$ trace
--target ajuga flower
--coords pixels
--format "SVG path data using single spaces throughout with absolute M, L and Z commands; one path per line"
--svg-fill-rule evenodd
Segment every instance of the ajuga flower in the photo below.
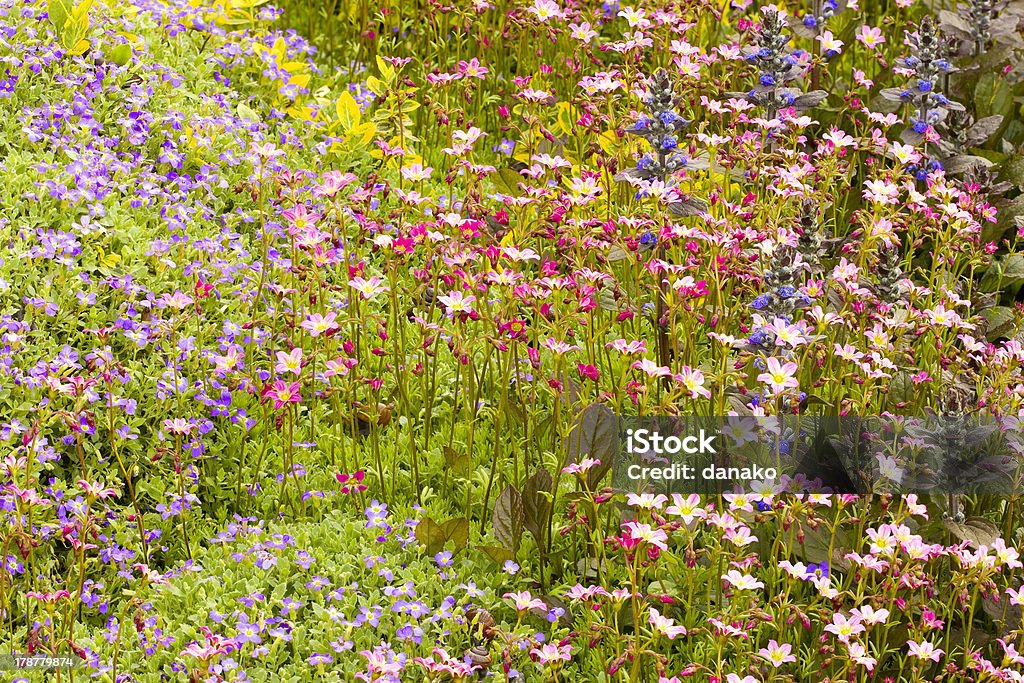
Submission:
M 651 151 L 642 156 L 635 167 L 616 175 L 615 180 L 626 181 L 639 186 L 641 194 L 657 194 L 668 199 L 669 208 L 674 214 L 686 216 L 698 215 L 707 209 L 706 201 L 691 197 L 682 197 L 670 180 L 675 173 L 687 168 L 699 168 L 704 164 L 696 164 L 681 151 L 681 134 L 689 122 L 675 110 L 680 100 L 674 94 L 672 82 L 667 71 L 660 69 L 648 80 L 644 101 L 646 110 L 625 132 L 645 138 L 650 143 Z M 650 191 L 653 185 L 658 185 L 658 191 L 654 193 Z
M 945 76 L 955 70 L 946 57 L 947 48 L 930 16 L 925 16 L 916 32 L 908 36 L 907 43 L 911 49 L 911 54 L 899 60 L 899 64 L 912 72 L 910 83 L 904 88 L 886 88 L 881 91 L 882 96 L 889 100 L 910 104 L 915 110 L 910 124 L 900 135 L 904 142 L 915 145 L 923 141 L 934 141 L 939 139 L 933 128 L 945 119 L 949 112 L 964 111 L 964 106 L 949 99 L 943 92 Z
M 759 68 L 758 81 L 752 90 L 745 93 L 731 92 L 727 96 L 748 101 L 767 110 L 766 118 L 773 120 L 780 109 L 792 107 L 798 111 L 809 109 L 815 106 L 827 97 L 827 92 L 819 89 L 805 94 L 800 89 L 786 85 L 800 77 L 802 70 L 799 52 L 789 52 L 788 45 L 790 38 L 786 31 L 787 26 L 784 16 L 772 7 L 764 7 L 761 25 L 756 40 L 757 45 L 746 52 L 745 59 Z

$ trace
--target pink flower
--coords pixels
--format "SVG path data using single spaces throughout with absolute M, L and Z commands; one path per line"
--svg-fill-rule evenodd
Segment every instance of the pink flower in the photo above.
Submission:
M 274 403 L 274 409 L 278 410 L 288 403 L 297 403 L 301 401 L 300 385 L 297 381 L 290 384 L 282 380 L 277 380 L 272 384 L 267 386 L 262 393 L 262 397 L 272 399 Z
M 792 653 L 792 646 L 788 643 L 781 645 L 774 640 L 770 640 L 767 647 L 760 649 L 758 653 L 777 669 L 786 663 L 796 662 L 796 658 Z
M 296 375 L 301 374 L 303 353 L 301 347 L 297 347 L 288 352 L 280 351 L 276 353 L 277 362 L 275 366 L 275 372 L 282 374 L 290 372 Z
M 530 651 L 532 655 L 536 656 L 539 662 L 543 664 L 550 664 L 562 661 L 567 662 L 571 660 L 571 646 L 567 644 L 565 645 L 560 645 L 556 643 L 548 643 L 539 648 L 534 648 Z
M 629 493 L 627 497 L 627 505 L 647 510 L 656 509 L 660 510 L 668 500 L 667 496 L 663 494 L 659 494 L 643 493 L 644 494 Z
M 695 399 L 699 397 L 703 397 L 707 399 L 711 399 L 711 392 L 704 387 L 705 377 L 701 371 L 686 366 L 674 378 L 678 383 L 682 384 L 689 393 L 690 398 Z
M 873 670 L 877 662 L 875 658 L 869 656 L 864 645 L 858 642 L 852 642 L 847 645 L 850 659 L 863 666 L 870 671 Z
M 937 648 L 931 643 L 927 641 L 919 643 L 913 640 L 909 640 L 907 644 L 909 648 L 908 655 L 914 657 L 930 660 L 937 663 L 944 652 L 942 649 Z
M 54 604 L 63 599 L 69 599 L 71 595 L 69 591 L 61 589 L 55 592 L 44 592 L 30 591 L 26 593 L 27 597 L 35 599 L 48 604 Z
M 865 626 L 861 622 L 859 617 L 855 614 L 849 618 L 839 612 L 833 615 L 832 623 L 825 626 L 824 630 L 835 634 L 840 641 L 844 643 L 848 643 L 851 637 L 866 630 Z
M 458 314 L 469 314 L 473 312 L 473 308 L 472 304 L 476 301 L 476 297 L 472 295 L 466 295 L 461 291 L 452 291 L 447 295 L 438 297 L 438 301 L 446 306 L 447 313 L 451 316 Z
M 310 316 L 299 325 L 309 332 L 311 336 L 315 337 L 339 329 L 336 320 L 336 314 L 328 311 L 327 315 L 316 313 Z
M 357 180 L 356 176 L 350 173 L 344 173 L 340 171 L 331 171 L 324 174 L 322 183 L 313 187 L 312 191 L 314 195 L 321 196 L 332 197 L 349 184 Z
M 625 527 L 630 539 L 637 542 L 642 541 L 654 546 L 663 551 L 667 549 L 667 536 L 666 532 L 660 529 L 655 529 L 649 524 L 632 521 L 625 524 Z
M 751 590 L 763 588 L 764 584 L 752 576 L 742 574 L 737 570 L 733 569 L 720 577 L 738 590 Z
M 478 59 L 474 57 L 469 61 L 460 61 L 458 65 L 459 71 L 462 74 L 467 77 L 477 78 L 483 80 L 486 74 L 489 73 L 489 69 L 483 66 L 479 63 Z
M 789 388 L 798 388 L 799 382 L 794 376 L 797 371 L 798 367 L 796 363 L 791 361 L 784 365 L 774 356 L 767 359 L 766 366 L 766 372 L 761 374 L 757 377 L 757 381 L 768 384 L 773 394 L 779 394 Z
M 191 423 L 185 418 L 174 418 L 172 419 L 165 419 L 163 422 L 163 428 L 172 433 L 172 434 L 185 435 L 196 429 L 196 425 Z
M 666 509 L 666 514 L 681 517 L 684 523 L 688 525 L 696 518 L 704 519 L 707 515 L 706 510 L 702 507 L 699 495 L 694 493 L 684 498 L 682 494 L 674 493 L 672 495 L 673 504 Z
M 527 10 L 532 13 L 542 22 L 546 22 L 554 18 L 560 18 L 562 15 L 562 11 L 558 4 L 552 0 L 535 0 L 534 5 Z
M 533 597 L 529 591 L 520 591 L 522 592 L 507 593 L 502 596 L 506 599 L 511 599 L 516 607 L 517 611 L 523 612 L 533 609 L 546 609 L 546 605 L 542 600 Z
M 87 497 L 102 499 L 113 497 L 117 492 L 114 488 L 103 488 L 103 485 L 97 482 L 89 482 L 80 479 L 77 483 L 80 488 L 86 493 Z
M 882 34 L 881 28 L 863 25 L 857 30 L 856 39 L 870 49 L 874 49 L 886 42 L 885 38 Z
M 594 467 L 601 464 L 599 460 L 591 458 L 584 458 L 578 463 L 574 463 L 563 468 L 562 471 L 567 474 L 584 474 Z
M 726 677 L 726 683 L 759 683 L 756 678 L 750 675 L 745 676 L 741 678 L 738 673 L 729 673 Z
M 661 615 L 657 609 L 651 608 L 648 621 L 654 628 L 658 632 L 664 635 L 672 641 L 678 636 L 687 634 L 686 628 L 675 624 L 673 620 Z
M 137 563 L 132 566 L 139 571 L 142 579 L 152 584 L 163 585 L 169 583 L 168 579 L 158 572 L 151 569 L 147 564 Z
M 640 370 L 651 377 L 658 377 L 671 376 L 672 374 L 670 368 L 658 365 L 649 359 L 644 358 L 644 359 L 634 362 L 631 366 L 632 368 Z

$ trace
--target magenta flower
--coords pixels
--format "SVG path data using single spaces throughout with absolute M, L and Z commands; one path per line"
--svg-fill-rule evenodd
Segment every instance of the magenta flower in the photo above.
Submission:
M 265 398 L 270 398 L 274 403 L 274 409 L 279 410 L 288 403 L 297 403 L 301 401 L 300 385 L 298 381 L 289 384 L 283 380 L 276 380 L 273 384 L 269 385 L 263 390 L 262 395 Z

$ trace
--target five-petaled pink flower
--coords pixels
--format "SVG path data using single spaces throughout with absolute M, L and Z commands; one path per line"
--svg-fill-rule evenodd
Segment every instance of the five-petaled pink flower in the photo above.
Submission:
M 275 382 L 265 387 L 262 393 L 263 398 L 269 398 L 273 401 L 275 410 L 279 410 L 288 403 L 297 403 L 301 401 L 300 384 L 297 382 L 288 383 L 283 380 L 276 380 Z
M 779 394 L 790 388 L 795 388 L 799 386 L 799 382 L 794 375 L 796 374 L 798 367 L 796 363 L 791 361 L 783 365 L 778 358 L 773 356 L 767 359 L 766 364 L 766 371 L 757 377 L 757 381 L 767 384 L 773 394 Z

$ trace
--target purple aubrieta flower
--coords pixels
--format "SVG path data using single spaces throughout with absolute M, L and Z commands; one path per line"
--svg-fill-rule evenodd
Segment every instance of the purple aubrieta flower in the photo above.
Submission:
M 324 653 L 313 653 L 309 658 L 309 664 L 312 666 L 326 665 L 331 663 L 335 660 L 330 654 Z
M 378 501 L 374 498 L 369 506 L 363 511 L 367 519 L 366 528 L 378 528 L 386 525 L 386 519 L 388 514 L 387 505 Z

